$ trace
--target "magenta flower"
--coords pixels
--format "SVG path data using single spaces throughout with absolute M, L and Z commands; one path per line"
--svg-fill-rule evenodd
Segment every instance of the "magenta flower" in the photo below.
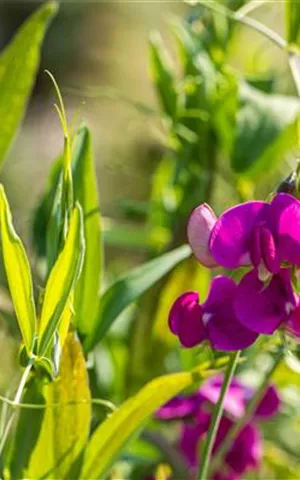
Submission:
M 237 288 L 234 304 L 235 313 L 239 321 L 250 330 L 257 333 L 268 334 L 272 334 L 278 327 L 285 327 L 296 335 L 299 328 L 299 309 L 295 312 L 298 303 L 298 299 L 293 290 L 290 277 L 290 269 L 286 268 L 281 268 L 278 274 L 272 276 L 270 283 L 266 286 L 259 278 L 257 271 L 253 270 L 247 273 L 242 279 Z
M 193 395 L 176 397 L 161 408 L 157 413 L 157 417 L 164 420 L 184 420 L 178 444 L 192 472 L 197 468 L 199 461 L 199 440 L 205 436 L 209 428 L 212 408 L 219 398 L 223 380 L 223 376 L 219 375 L 210 379 Z M 258 469 L 262 456 L 262 441 L 257 421 L 270 418 L 277 414 L 280 408 L 280 399 L 275 387 L 270 385 L 251 420 L 241 431 L 231 446 L 227 454 L 221 471 L 215 473 L 213 480 L 239 480 L 249 469 Z M 213 447 L 214 456 L 224 441 L 226 436 L 236 420 L 244 415 L 247 405 L 254 393 L 253 389 L 244 385 L 237 379 L 233 379 L 230 385 L 225 398 L 224 411 L 217 434 L 217 438 Z M 183 413 L 182 418 L 179 412 Z
M 205 340 L 208 340 L 213 348 L 225 351 L 233 351 L 246 348 L 254 342 L 258 335 L 237 320 L 234 310 L 234 300 L 237 289 L 237 286 L 232 279 L 223 276 L 219 276 L 213 279 L 207 300 L 201 306 L 199 303 L 199 296 L 197 292 L 186 292 L 177 299 L 170 310 L 169 319 L 169 326 L 172 333 L 178 336 L 182 345 L 187 348 L 195 346 Z
M 300 265 L 300 202 L 289 194 L 279 193 L 274 198 L 271 203 L 260 201 L 251 201 L 236 206 L 224 212 L 217 220 L 214 214 L 207 205 L 201 205 L 192 212 L 188 226 L 188 239 L 195 255 L 201 263 L 207 266 L 219 265 L 229 269 L 234 269 L 244 265 L 252 265 L 256 268 L 262 268 L 273 274 L 279 272 L 281 264 L 285 262 L 296 265 Z

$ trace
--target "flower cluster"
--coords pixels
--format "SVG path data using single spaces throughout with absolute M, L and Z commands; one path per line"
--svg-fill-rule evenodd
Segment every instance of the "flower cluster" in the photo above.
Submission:
M 222 376 L 216 376 L 207 381 L 198 392 L 188 396 L 179 396 L 172 399 L 157 412 L 157 417 L 162 420 L 182 420 L 179 444 L 179 448 L 191 472 L 196 470 L 200 461 L 198 443 L 205 437 L 210 424 L 213 406 L 218 400 L 223 380 Z M 251 419 L 242 429 L 226 453 L 222 470 L 214 473 L 214 480 L 237 480 L 249 470 L 258 469 L 262 456 L 262 440 L 258 424 L 259 420 L 266 420 L 272 417 L 280 410 L 280 399 L 274 386 L 270 385 Z M 242 384 L 238 379 L 234 378 L 231 383 L 225 397 L 224 410 L 213 449 L 213 457 L 218 451 L 228 433 L 237 420 L 244 415 L 249 401 L 254 393 L 253 389 Z
M 300 202 L 290 194 L 278 193 L 270 203 L 259 201 L 252 201 L 241 204 L 227 210 L 218 218 L 207 204 L 202 204 L 193 211 L 190 217 L 187 230 L 189 243 L 196 257 L 201 264 L 209 268 L 220 267 L 233 270 L 242 267 L 247 267 L 247 272 L 237 285 L 230 277 L 222 275 L 214 278 L 206 301 L 200 305 L 198 292 L 186 292 L 178 298 L 171 309 L 169 317 L 169 325 L 172 332 L 178 336 L 183 346 L 192 347 L 205 340 L 209 340 L 213 348 L 226 351 L 232 351 L 246 348 L 254 342 L 259 334 L 272 334 L 277 328 L 282 328 L 296 336 L 300 336 L 300 306 L 299 297 L 294 291 L 292 279 L 300 265 Z

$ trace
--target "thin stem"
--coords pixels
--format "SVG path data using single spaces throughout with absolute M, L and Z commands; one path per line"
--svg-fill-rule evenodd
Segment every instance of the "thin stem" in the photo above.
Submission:
M 223 411 L 223 407 L 226 394 L 229 387 L 237 365 L 241 351 L 236 351 L 232 356 L 225 375 L 222 387 L 218 401 L 214 409 L 211 422 L 203 450 L 202 457 L 200 461 L 200 466 L 198 478 L 200 480 L 207 480 L 207 478 L 210 460 L 213 447 L 216 437 L 222 415 Z
M 207 2 L 207 0 L 198 0 L 197 3 L 209 9 L 227 17 L 233 20 L 244 24 L 254 29 L 266 37 L 275 44 L 282 49 L 287 49 L 287 43 L 279 34 L 260 22 L 252 18 L 248 17 L 244 15 L 243 11 L 239 11 L 234 12 L 218 3 L 214 1 Z M 189 3 L 189 1 L 186 2 Z
M 90 404 L 102 406 L 112 411 L 112 412 L 117 411 L 117 407 L 111 402 L 107 400 L 94 398 L 94 399 L 71 400 L 67 402 L 61 402 L 43 404 L 33 403 L 26 403 L 18 402 L 16 405 L 15 401 L 1 395 L 0 396 L 0 400 L 6 405 L 10 405 L 18 408 L 40 410 L 40 409 L 57 408 L 57 407 L 62 408 L 74 405 L 81 405 Z
M 34 358 L 31 358 L 22 376 L 16 393 L 14 399 L 12 403 L 13 408 L 14 407 L 18 405 L 20 401 L 27 381 L 32 367 L 34 362 Z M 0 455 L 1 455 L 11 428 L 16 414 L 16 413 L 15 409 L 11 414 L 4 430 L 0 441 Z
M 230 430 L 224 441 L 218 450 L 217 454 L 216 454 L 212 463 L 212 474 L 220 466 L 223 458 L 224 458 L 233 442 L 246 424 L 247 424 L 252 417 L 263 397 L 266 391 L 268 385 L 272 376 L 279 365 L 284 356 L 285 348 L 281 347 L 275 356 L 274 361 L 270 369 L 267 371 L 261 384 L 252 398 L 249 403 L 247 407 L 245 415 L 238 420 Z

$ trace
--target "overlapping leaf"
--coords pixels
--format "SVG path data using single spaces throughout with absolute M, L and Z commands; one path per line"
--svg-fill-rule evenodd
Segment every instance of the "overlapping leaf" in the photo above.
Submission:
M 91 400 L 85 361 L 80 344 L 73 333 L 69 333 L 65 342 L 61 359 L 59 378 L 44 388 L 44 392 L 46 400 L 46 412 L 39 437 L 29 465 L 29 470 L 26 477 L 31 479 L 44 478 L 69 478 L 68 473 L 73 463 L 80 460 L 79 456 L 88 438 L 91 418 Z
M 146 419 L 171 398 L 187 387 L 192 385 L 196 381 L 200 381 L 208 377 L 211 373 L 210 368 L 216 368 L 217 367 L 207 363 L 198 367 L 191 372 L 179 373 L 163 376 L 152 381 L 143 388 L 139 393 L 128 400 L 114 413 L 96 429 L 86 449 L 80 479 L 83 480 L 102 478 L 114 460 L 116 456 L 133 433 L 142 426 Z M 221 359 L 220 364 L 226 363 L 226 359 Z
M 2 185 L 0 185 L 0 221 L 2 245 L 3 259 L 7 278 L 12 299 L 15 311 L 24 342 L 28 353 L 32 352 L 34 338 L 36 331 L 36 316 L 33 292 L 33 288 L 30 267 L 24 247 L 20 239 L 16 233 L 13 226 L 9 205 Z
M 72 213 L 69 227 L 64 246 L 57 260 L 52 269 L 47 282 L 39 327 L 39 337 L 38 350 L 40 355 L 44 354 L 52 339 L 55 331 L 59 325 L 63 313 L 67 305 L 71 293 L 79 277 L 81 270 L 84 257 L 83 217 L 81 207 L 77 203 Z

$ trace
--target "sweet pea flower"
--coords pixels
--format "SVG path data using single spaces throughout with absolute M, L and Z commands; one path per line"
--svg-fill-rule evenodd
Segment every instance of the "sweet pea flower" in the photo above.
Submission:
M 205 204 L 199 206 L 192 212 L 188 224 L 187 233 L 189 242 L 196 257 L 203 265 L 211 267 L 218 265 L 228 269 L 232 269 L 251 264 L 256 268 L 265 273 L 275 274 L 279 272 L 281 265 L 286 262 L 293 265 L 300 265 L 300 202 L 290 194 L 284 193 L 278 193 L 270 203 L 262 201 L 250 201 L 233 207 L 227 210 L 217 219 L 212 210 Z
M 293 334 L 299 336 L 300 330 L 299 299 L 294 292 L 291 281 L 289 268 L 281 268 L 278 273 L 272 276 L 268 285 L 267 285 L 260 279 L 257 270 L 252 270 L 245 275 L 237 287 L 234 303 L 234 311 L 239 321 L 246 327 L 253 332 L 270 335 L 279 327 L 285 328 Z
M 191 395 L 176 397 L 158 410 L 157 417 L 163 420 L 183 420 L 179 442 L 179 447 L 187 462 L 191 472 L 196 471 L 199 461 L 199 440 L 203 439 L 209 428 L 213 406 L 218 401 L 223 381 L 223 375 L 218 375 L 208 380 L 197 392 Z M 267 420 L 277 414 L 280 408 L 280 398 L 274 385 L 270 385 L 267 389 L 253 416 L 243 428 L 231 446 L 224 460 L 221 471 L 215 472 L 213 480 L 239 480 L 249 469 L 258 469 L 262 456 L 262 441 L 257 422 L 261 420 Z M 213 448 L 212 455 L 216 454 L 236 420 L 245 414 L 246 408 L 254 393 L 253 389 L 234 378 L 231 382 L 225 397 L 224 410 Z
M 187 292 L 181 295 L 175 302 L 170 310 L 169 319 L 169 326 L 172 333 L 178 336 L 182 345 L 187 348 L 193 347 L 205 340 L 208 340 L 213 348 L 225 351 L 233 351 L 246 348 L 256 341 L 258 334 L 245 326 L 237 319 L 234 309 L 234 300 L 237 289 L 237 286 L 233 280 L 224 276 L 218 276 L 213 279 L 207 300 L 202 304 L 199 303 L 199 294 L 193 291 Z

